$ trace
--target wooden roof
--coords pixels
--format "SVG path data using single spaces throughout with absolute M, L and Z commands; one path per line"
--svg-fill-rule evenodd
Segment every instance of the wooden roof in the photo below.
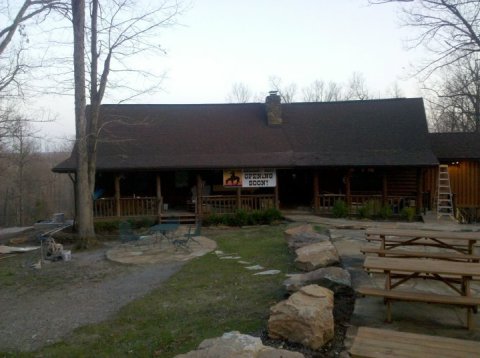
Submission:
M 468 132 L 456 132 L 454 133 L 430 133 L 429 137 L 431 142 L 433 153 L 440 159 L 450 160 L 465 159 L 480 159 L 480 133 L 476 132 L 472 133 Z
M 250 167 L 273 167 L 280 168 L 322 166 L 426 166 L 439 164 L 430 149 L 423 101 L 421 98 L 359 101 L 281 104 L 283 124 L 268 127 L 265 103 L 234 104 L 122 105 L 102 105 L 101 113 L 104 126 L 98 147 L 97 170 L 139 170 Z M 75 161 L 73 157 L 53 168 L 58 172 L 75 171 Z

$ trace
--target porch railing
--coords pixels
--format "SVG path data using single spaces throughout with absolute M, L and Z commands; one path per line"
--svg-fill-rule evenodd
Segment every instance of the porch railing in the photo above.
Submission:
M 212 196 L 206 196 L 202 197 L 202 214 L 209 214 L 214 213 L 219 214 L 232 213 L 239 209 L 250 211 L 267 209 L 275 207 L 275 199 L 274 195 L 240 195 L 240 205 L 236 196 L 232 195 L 216 195 Z
M 158 215 L 158 199 L 155 197 L 144 197 L 140 198 L 121 198 L 119 202 L 119 208 L 117 209 L 116 198 L 101 198 L 94 201 L 94 217 L 100 218 L 105 217 L 111 217 L 120 216 L 124 217 L 129 216 L 153 216 Z
M 317 197 L 318 206 L 316 209 L 317 212 L 327 214 L 333 212 L 333 207 L 336 201 L 341 200 L 350 205 L 348 206 L 350 215 L 355 215 L 359 213 L 359 209 L 369 203 L 374 207 L 371 208 L 375 211 L 379 211 L 383 203 L 383 196 L 379 194 L 353 194 L 348 197 L 344 194 L 322 194 Z M 415 202 L 416 198 L 413 196 L 386 196 L 385 198 L 386 204 L 391 207 L 393 214 L 400 214 L 403 207 L 415 206 Z

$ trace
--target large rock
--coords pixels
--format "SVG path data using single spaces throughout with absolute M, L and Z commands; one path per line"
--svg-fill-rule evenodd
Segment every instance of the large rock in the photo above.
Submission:
M 315 243 L 323 241 L 329 240 L 329 236 L 314 232 L 302 232 L 297 234 L 293 235 L 286 236 L 287 243 L 289 248 L 294 251 L 299 248 L 305 246 Z
M 268 323 L 268 328 L 269 336 L 274 339 L 282 339 L 301 344 L 312 349 L 316 350 L 320 348 L 334 337 L 334 320 L 333 316 L 334 296 L 333 292 L 328 289 L 315 285 L 310 285 L 302 288 L 287 299 L 270 308 L 270 317 Z
M 316 284 L 329 289 L 336 293 L 346 289 L 351 289 L 351 277 L 348 271 L 340 267 L 327 267 L 325 268 L 321 268 L 307 273 L 290 275 L 288 279 L 284 281 L 284 285 L 289 292 L 296 292 L 302 287 L 311 284 Z
M 339 263 L 339 256 L 337 251 L 333 244 L 329 241 L 321 241 L 323 242 L 316 243 L 301 247 L 295 251 L 297 257 L 295 261 L 296 265 L 300 270 L 307 271 L 312 271 L 316 269 L 329 266 L 334 265 Z
M 303 233 L 314 233 L 315 231 L 312 225 L 308 224 L 304 224 L 304 225 L 297 226 L 289 228 L 284 231 L 285 237 L 288 239 L 289 236 L 294 236 Z
M 222 337 L 207 339 L 200 343 L 197 350 L 184 354 L 177 355 L 176 358 L 223 358 L 225 357 L 240 358 L 301 358 L 305 356 L 300 353 L 264 346 L 259 338 L 239 333 L 237 330 L 232 332 L 224 333 Z

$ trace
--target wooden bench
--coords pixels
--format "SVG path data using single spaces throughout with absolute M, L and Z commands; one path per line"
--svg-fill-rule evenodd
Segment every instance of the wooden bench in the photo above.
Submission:
M 454 306 L 464 307 L 475 312 L 477 311 L 477 306 L 480 305 L 480 297 L 444 295 L 433 293 L 414 291 L 389 290 L 372 287 L 364 287 L 366 286 L 357 288 L 357 293 L 366 296 L 382 297 L 386 300 L 387 306 L 387 322 L 392 322 L 391 313 L 391 308 L 390 301 L 398 301 L 419 302 L 435 304 L 453 305 Z
M 364 254 L 377 254 L 378 256 L 397 257 L 429 258 L 453 261 L 457 261 L 480 262 L 480 255 L 475 255 L 463 254 L 451 252 L 421 252 L 415 251 L 387 249 L 367 248 L 361 248 L 360 251 Z
M 359 327 L 349 352 L 352 358 L 402 357 L 422 358 L 453 357 L 461 357 L 463 358 L 478 357 L 480 350 L 480 342 L 419 334 L 394 331 L 375 328 L 363 327 Z

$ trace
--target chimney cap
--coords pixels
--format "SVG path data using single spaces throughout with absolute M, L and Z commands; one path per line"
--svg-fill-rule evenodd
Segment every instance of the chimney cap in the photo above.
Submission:
M 278 91 L 276 90 L 271 90 L 270 92 L 269 90 L 269 95 L 278 95 Z

